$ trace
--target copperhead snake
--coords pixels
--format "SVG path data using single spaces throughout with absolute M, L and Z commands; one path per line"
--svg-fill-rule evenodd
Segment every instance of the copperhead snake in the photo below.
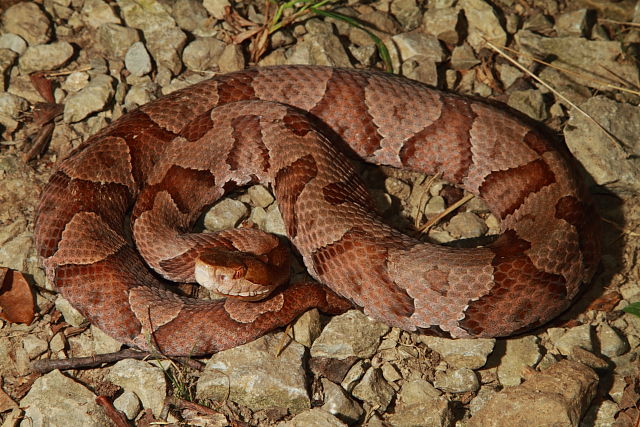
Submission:
M 87 140 L 56 168 L 42 195 L 36 216 L 36 244 L 47 274 L 65 298 L 100 329 L 125 344 L 143 349 L 154 347 L 171 356 L 207 354 L 240 345 L 290 321 L 312 306 L 328 312 L 342 312 L 349 301 L 377 320 L 407 330 L 456 337 L 502 337 L 543 324 L 564 310 L 593 275 L 599 260 L 598 221 L 568 151 L 548 138 L 544 130 L 489 102 L 442 92 L 405 78 L 382 73 L 311 66 L 284 66 L 246 70 L 219 76 L 172 93 L 128 113 Z M 316 284 L 296 284 L 277 291 L 260 302 L 198 300 L 173 293 L 164 279 L 192 282 L 194 278 L 194 260 L 211 245 L 227 250 L 246 250 L 261 233 L 248 228 L 214 234 L 194 234 L 189 231 L 203 209 L 233 189 L 258 182 L 273 188 L 290 238 L 312 277 L 332 289 Z M 420 242 L 385 225 L 373 211 L 368 194 L 345 153 L 349 149 L 367 162 L 439 174 L 484 199 L 501 222 L 502 235 L 488 247 L 458 249 Z

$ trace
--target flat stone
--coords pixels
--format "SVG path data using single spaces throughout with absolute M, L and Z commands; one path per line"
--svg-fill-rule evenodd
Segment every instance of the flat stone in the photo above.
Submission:
M 493 351 L 496 339 L 450 339 L 424 335 L 419 337 L 419 341 L 423 343 L 433 350 L 440 354 L 448 364 L 456 368 L 461 368 L 478 369 L 485 365 L 488 355 Z
M 29 421 L 29 425 L 35 427 L 58 426 L 67 426 L 76 425 L 101 427 L 112 424 L 102 409 L 95 401 L 96 397 L 92 392 L 72 379 L 55 370 L 35 380 L 28 393 L 20 402 L 20 407 L 26 408 L 24 415 Z
M 330 413 L 344 422 L 351 424 L 357 422 L 362 416 L 364 412 L 360 404 L 353 400 L 349 396 L 343 388 L 323 377 L 321 380 L 323 391 L 324 403 L 321 408 Z
M 155 416 L 160 416 L 166 395 L 166 383 L 164 370 L 147 362 L 133 359 L 126 359 L 118 362 L 109 369 L 108 379 L 115 384 L 121 387 L 127 391 L 133 392 L 140 400 L 145 409 L 151 409 Z
M 352 393 L 355 397 L 375 407 L 379 408 L 380 411 L 385 411 L 388 406 L 391 402 L 395 393 L 393 388 L 385 381 L 380 370 L 376 368 L 371 367 L 366 372 L 358 384 L 353 388 Z
M 506 44 L 506 34 L 495 10 L 491 5 L 483 0 L 464 0 L 460 2 L 460 6 L 464 11 L 468 24 L 468 34 L 467 41 L 477 52 L 486 45 L 485 40 L 489 41 L 500 48 Z
M 229 198 L 225 198 L 213 206 L 206 214 L 204 220 L 205 229 L 212 231 L 217 231 L 234 228 L 247 216 L 249 211 L 246 205 L 239 201 Z
M 494 395 L 470 420 L 469 426 L 474 427 L 551 426 L 577 426 L 581 416 L 587 409 L 597 390 L 598 377 L 593 370 L 577 362 L 565 360 L 559 362 L 542 372 L 536 374 L 519 386 L 507 388 L 501 392 Z
M 498 377 L 502 386 L 514 386 L 520 384 L 525 368 L 533 367 L 540 361 L 542 356 L 539 344 L 539 338 L 535 336 L 524 336 L 519 338 L 511 338 L 504 340 L 505 350 L 503 355 L 497 368 Z
M 457 393 L 461 393 L 470 391 L 472 392 L 478 390 L 480 386 L 479 381 L 475 372 L 467 368 L 459 368 L 457 369 L 452 369 L 445 371 L 437 371 L 435 376 L 434 385 L 436 388 L 446 392 Z
M 51 22 L 47 16 L 35 2 L 24 1 L 15 4 L 5 10 L 2 16 L 2 22 L 3 32 L 12 33 L 22 37 L 30 45 L 37 45 L 47 43 L 51 37 Z
M 19 62 L 21 73 L 28 74 L 35 71 L 56 69 L 64 65 L 70 60 L 74 53 L 73 47 L 70 43 L 64 42 L 56 42 L 49 44 L 33 45 L 27 48 L 23 55 L 20 58 Z
M 423 14 L 422 24 L 421 28 L 425 33 L 434 35 L 439 39 L 450 45 L 457 45 L 459 40 L 459 35 L 456 29 L 460 18 L 460 9 L 451 7 L 443 8 L 435 8 L 431 7 Z
M 100 25 L 96 31 L 96 41 L 98 50 L 108 58 L 119 59 L 125 56 L 128 50 L 132 45 L 140 40 L 140 36 L 137 30 L 135 29 L 112 23 Z
M 281 353 L 277 354 L 283 335 L 283 333 L 266 335 L 250 343 L 217 353 L 210 358 L 197 383 L 196 394 L 198 399 L 229 400 L 245 405 L 254 411 L 272 408 L 286 408 L 293 413 L 298 413 L 310 407 L 310 401 L 306 388 L 306 382 L 303 361 L 305 347 L 295 341 L 285 346 Z
M 371 319 L 367 316 L 358 310 L 351 310 L 341 315 L 333 317 L 324 329 L 319 337 L 315 340 L 311 349 L 311 353 L 312 357 L 329 357 L 343 359 L 352 356 L 363 358 L 371 357 L 375 352 L 380 342 L 381 337 L 388 332 L 390 328 L 386 325 Z
M 638 191 L 640 187 L 640 158 L 633 156 L 629 157 L 629 153 L 640 151 L 640 142 L 637 137 L 640 132 L 640 107 L 619 103 L 602 96 L 596 96 L 579 105 L 581 108 L 593 117 L 597 117 L 598 122 L 612 133 L 619 140 L 626 144 L 626 148 L 613 141 L 600 129 L 581 113 L 571 111 L 569 120 L 564 130 L 564 134 L 567 145 L 573 154 L 580 162 L 599 185 L 606 185 L 615 191 Z
M 279 423 L 277 427 L 346 427 L 346 424 L 340 421 L 339 419 L 323 409 L 319 408 L 313 408 L 297 415 L 290 420 L 285 422 Z
M 132 44 L 127 50 L 125 57 L 125 65 L 128 71 L 133 75 L 139 77 L 149 73 L 152 69 L 151 58 L 143 43 L 138 41 Z
M 115 92 L 113 86 L 113 78 L 107 75 L 98 75 L 93 77 L 89 84 L 81 90 L 67 97 L 64 106 L 64 120 L 68 123 L 74 123 L 82 120 L 93 113 L 104 109 L 112 98 Z
M 111 23 L 114 24 L 121 24 L 122 22 L 120 18 L 109 4 L 102 0 L 85 0 L 82 9 L 80 16 L 84 24 L 94 29 L 96 29 L 102 25 Z
M 27 43 L 23 38 L 16 34 L 8 33 L 0 35 L 0 49 L 9 49 L 16 53 L 20 55 L 24 53 L 27 48 Z

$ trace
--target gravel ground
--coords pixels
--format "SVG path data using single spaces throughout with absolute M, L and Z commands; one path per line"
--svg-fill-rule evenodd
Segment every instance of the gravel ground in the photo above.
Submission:
M 120 345 L 86 322 L 46 281 L 33 247 L 33 217 L 40 191 L 58 161 L 89 136 L 123 114 L 151 100 L 211 76 L 255 65 L 316 64 L 359 68 L 384 68 L 374 41 L 365 31 L 338 19 L 307 14 L 289 22 L 261 42 L 256 38 L 267 13 L 264 2 L 216 0 L 50 0 L 23 2 L 0 0 L 0 265 L 23 273 L 36 293 L 37 319 L 28 326 L 0 320 L 0 421 L 5 425 L 113 425 L 115 416 L 104 408 L 110 401 L 135 426 L 158 421 L 179 425 L 396 426 L 507 426 L 532 425 L 633 426 L 638 424 L 640 319 L 621 310 L 640 299 L 638 256 L 640 226 L 640 107 L 637 47 L 640 40 L 640 2 L 633 0 L 493 0 L 389 0 L 331 3 L 324 8 L 360 20 L 388 47 L 392 71 L 440 88 L 501 101 L 550 127 L 562 137 L 581 164 L 605 224 L 602 266 L 591 287 L 570 310 L 548 326 L 510 339 L 449 340 L 407 333 L 372 321 L 356 310 L 329 319 L 314 310 L 302 316 L 292 327 L 293 342 L 277 332 L 243 346 L 202 359 L 203 371 L 180 364 L 129 359 L 92 369 L 33 373 L 30 362 L 42 359 L 64 359 L 119 351 Z M 398 170 L 359 165 L 380 212 L 400 229 L 408 230 L 435 217 L 464 196 L 463 191 L 440 180 Z M 227 229 L 248 220 L 269 232 L 285 233 L 279 210 L 267 188 L 255 185 L 221 201 L 202 219 L 205 229 Z M 432 228 L 424 238 L 438 243 L 497 234 L 499 223 L 481 200 L 472 199 Z M 496 52 L 489 44 L 501 50 L 513 49 L 520 53 L 519 64 L 554 88 L 554 92 Z M 44 99 L 28 76 L 46 70 L 39 81 L 53 82 L 53 99 Z

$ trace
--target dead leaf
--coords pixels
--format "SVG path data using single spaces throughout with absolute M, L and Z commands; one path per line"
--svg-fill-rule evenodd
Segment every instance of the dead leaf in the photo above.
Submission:
M 29 324 L 33 321 L 35 314 L 35 299 L 31 288 L 22 273 L 6 268 L 0 268 L 0 318 L 13 323 L 22 323 Z

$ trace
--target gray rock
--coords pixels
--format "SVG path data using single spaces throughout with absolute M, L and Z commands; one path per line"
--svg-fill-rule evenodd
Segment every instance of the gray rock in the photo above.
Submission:
M 311 349 L 311 353 L 312 357 L 327 357 L 340 359 L 344 359 L 351 356 L 355 356 L 359 358 L 367 358 L 372 356 L 375 352 L 380 342 L 381 337 L 389 331 L 389 327 L 381 323 L 371 319 L 358 310 L 351 310 L 341 315 L 333 317 L 324 329 L 321 335 L 315 340 Z
M 589 409 L 581 421 L 580 427 L 608 427 L 616 425 L 616 416 L 620 409 L 617 404 L 609 400 L 603 400 L 597 404 L 593 404 Z
M 538 12 L 533 14 L 527 18 L 523 25 L 523 28 L 530 31 L 542 34 L 548 34 L 553 30 L 553 25 L 549 17 L 542 13 Z
M 90 329 L 93 340 L 93 346 L 95 354 L 102 354 L 115 352 L 119 351 L 122 347 L 122 343 L 117 341 L 97 327 L 93 325 L 91 325 Z
M 412 30 L 419 26 L 422 16 L 422 12 L 416 1 L 417 0 L 394 0 L 390 6 L 390 10 L 405 30 Z
M 133 420 L 137 416 L 141 409 L 141 404 L 140 400 L 134 392 L 128 391 L 124 391 L 119 397 L 115 399 L 113 403 L 115 408 L 123 412 L 129 420 Z
M 634 85 L 640 84 L 640 79 L 637 65 L 631 62 L 620 62 L 620 58 L 625 56 L 622 44 L 616 41 L 593 41 L 578 37 L 565 37 L 547 38 L 526 30 L 521 30 L 515 36 L 517 43 L 527 52 L 547 57 L 551 56 L 556 58 L 551 63 L 561 67 L 576 70 L 591 70 L 586 77 L 564 74 L 563 78 L 574 81 L 580 84 L 597 89 L 606 90 L 610 88 L 599 80 L 610 81 L 610 75 L 604 70 L 615 70 L 617 77 Z M 599 75 L 601 79 L 593 79 Z M 598 64 L 597 70 L 593 65 Z
M 568 358 L 574 360 L 592 368 L 602 370 L 609 368 L 609 363 L 605 360 L 599 357 L 593 353 L 580 347 L 575 346 L 572 350 Z
M 279 423 L 277 427 L 346 427 L 346 424 L 342 423 L 339 419 L 332 415 L 328 412 L 320 408 L 313 408 L 297 415 L 290 420 L 285 422 Z
M 446 228 L 449 233 L 456 237 L 464 237 L 466 238 L 479 237 L 483 235 L 488 231 L 488 227 L 484 221 L 475 214 L 471 212 L 461 212 L 452 218 Z
M 156 99 L 155 93 L 146 85 L 137 85 L 131 87 L 128 91 L 126 97 L 125 95 L 124 103 L 127 108 L 132 108 L 143 105 L 155 99 Z
M 587 36 L 588 31 L 589 19 L 590 13 L 588 9 L 579 9 L 572 11 L 563 13 L 557 17 L 555 25 L 556 32 L 559 37 L 572 36 L 582 37 Z
M 439 397 L 442 393 L 426 380 L 422 379 L 416 379 L 414 380 L 406 381 L 402 386 L 398 396 L 400 402 L 407 406 L 409 406 Z
M 182 59 L 186 67 L 191 70 L 197 71 L 210 70 L 218 64 L 220 57 L 225 49 L 226 45 L 225 43 L 213 37 L 208 37 L 204 38 L 197 38 L 187 45 L 184 50 L 182 55 Z
M 20 55 L 24 53 L 27 48 L 27 43 L 23 38 L 16 34 L 8 33 L 0 35 L 0 49 L 9 49 L 16 53 Z
M 66 340 L 63 333 L 58 333 L 53 336 L 49 342 L 49 348 L 52 353 L 57 353 L 65 349 L 66 345 Z
M 86 87 L 78 92 L 67 97 L 64 106 L 64 120 L 68 123 L 73 123 L 82 120 L 92 113 L 103 110 L 114 95 L 113 82 L 113 78 L 107 75 L 96 75 Z
M 4 90 L 7 86 L 9 70 L 12 68 L 18 55 L 18 54 L 9 49 L 0 49 L 0 83 L 1 85 L 0 90 Z M 12 90 L 16 86 L 15 82 L 15 78 L 13 83 L 12 81 Z
M 380 368 L 383 376 L 385 380 L 392 384 L 403 378 L 397 367 L 393 363 L 386 362 Z
M 409 78 L 426 84 L 434 87 L 438 85 L 438 72 L 436 63 L 426 59 L 421 58 L 418 60 L 409 60 L 402 63 L 402 75 Z
M 203 3 L 204 8 L 208 11 L 210 15 L 220 20 L 224 18 L 225 14 L 225 7 L 230 5 L 229 0 L 204 0 Z
M 89 84 L 89 79 L 90 77 L 88 73 L 76 71 L 69 74 L 65 80 L 62 85 L 62 89 L 68 92 L 77 92 L 85 87 Z
M 310 32 L 302 37 L 290 50 L 290 54 L 287 60 L 287 64 L 312 64 L 345 67 L 351 67 L 352 65 L 343 45 L 339 38 L 333 34 L 329 24 L 329 29 L 325 32 Z
M 271 204 L 267 209 L 262 228 L 266 232 L 282 236 L 287 236 L 287 231 L 283 220 L 282 215 L 277 204 Z
M 428 218 L 432 218 L 441 213 L 445 210 L 446 204 L 444 198 L 440 196 L 432 196 L 427 203 L 424 208 L 424 213 Z
M 491 5 L 483 0 L 461 0 L 460 5 L 464 11 L 468 24 L 468 34 L 467 41 L 477 52 L 486 45 L 485 40 L 489 41 L 500 48 L 506 44 L 506 33 L 495 11 Z
M 445 57 L 444 52 L 438 40 L 435 36 L 426 34 L 416 31 L 398 34 L 391 38 L 396 45 L 400 55 L 400 60 L 404 61 L 412 59 L 425 59 L 432 62 L 442 62 Z
M 459 35 L 456 29 L 460 18 L 460 9 L 448 7 L 446 8 L 430 8 L 424 13 L 421 28 L 425 33 L 434 35 L 434 36 L 448 44 L 457 45 L 459 40 Z
M 545 121 L 549 116 L 542 93 L 538 90 L 530 89 L 529 90 L 513 91 L 510 93 L 507 104 L 517 110 L 538 121 Z
M 556 331 L 560 328 L 549 328 L 547 332 L 552 343 L 562 355 L 570 355 L 574 347 L 581 347 L 589 351 L 593 350 L 592 331 L 592 327 L 588 324 L 578 326 L 564 330 L 564 333 L 557 334 Z
M 155 1 L 151 2 L 140 2 L 133 0 L 117 0 L 120 12 L 128 26 L 142 30 L 145 34 L 148 44 L 152 41 L 150 37 L 151 33 L 164 29 L 175 27 L 176 23 L 165 7 L 163 3 Z
M 506 389 L 498 393 L 477 412 L 471 419 L 468 425 L 472 427 L 488 427 L 537 426 L 564 426 L 577 425 L 582 415 L 586 410 L 597 391 L 598 377 L 593 370 L 576 362 L 566 360 L 557 363 L 541 373 L 536 374 L 519 386 Z
M 245 68 L 245 62 L 244 55 L 242 49 L 239 45 L 233 44 L 228 44 L 224 49 L 218 60 L 218 64 L 220 72 L 225 73 L 241 70 Z
M 254 411 L 271 408 L 281 407 L 288 408 L 291 413 L 298 413 L 310 407 L 310 401 L 305 386 L 306 382 L 303 368 L 304 346 L 294 342 L 287 345 L 281 353 L 277 354 L 283 335 L 279 333 L 266 335 L 253 342 L 218 353 L 212 356 L 207 363 L 205 370 L 198 381 L 196 394 L 198 399 L 229 400 L 245 405 Z
M 248 188 L 247 194 L 253 205 L 265 208 L 272 204 L 275 200 L 274 197 L 266 187 L 262 185 L 255 185 Z
M 85 387 L 55 370 L 35 380 L 28 393 L 20 402 L 20 406 L 26 409 L 24 415 L 29 421 L 29 425 L 36 427 L 81 425 L 90 427 L 94 426 L 98 427 L 110 425 L 110 421 L 100 406 L 95 403 L 96 396 Z
M 482 407 L 496 395 L 497 391 L 494 389 L 487 387 L 481 387 L 476 396 L 473 398 L 469 404 L 469 411 L 472 416 L 476 414 Z
M 466 70 L 471 68 L 481 63 L 480 62 L 475 55 L 471 46 L 465 43 L 461 45 L 454 48 L 451 57 L 451 66 L 456 70 Z
M 348 46 L 349 51 L 356 60 L 361 64 L 365 66 L 370 67 L 375 61 L 377 53 L 377 48 L 374 46 L 364 46 L 360 47 L 352 45 Z
M 108 58 L 120 59 L 125 56 L 128 49 L 136 42 L 140 41 L 140 37 L 136 29 L 122 26 L 117 24 L 107 23 L 98 27 L 96 34 L 96 41 L 98 50 Z
M 35 71 L 48 70 L 56 69 L 66 64 L 74 54 L 74 50 L 71 44 L 66 42 L 55 42 L 50 44 L 34 45 L 29 46 L 19 60 L 20 69 L 23 74 L 28 74 Z
M 312 345 L 314 341 L 321 333 L 322 329 L 319 310 L 315 309 L 307 311 L 297 319 L 293 325 L 292 332 L 293 330 L 293 338 L 299 343 L 308 348 Z
M 204 218 L 204 225 L 207 230 L 213 231 L 217 231 L 234 228 L 248 215 L 248 208 L 244 203 L 230 198 L 225 198 L 214 205 L 206 214 Z
M 360 404 L 351 399 L 342 387 L 332 382 L 325 378 L 321 379 L 323 391 L 324 403 L 321 408 L 335 416 L 344 422 L 351 424 L 357 422 L 362 416 L 364 412 Z
M 539 338 L 535 336 L 524 336 L 519 338 L 511 338 L 504 341 L 505 347 L 505 351 L 497 368 L 497 372 L 500 383 L 504 386 L 514 386 L 520 384 L 525 369 L 529 367 L 533 367 L 540 361 L 542 356 L 539 344 Z
M 201 25 L 202 21 L 206 20 L 208 17 L 207 11 L 200 1 L 194 0 L 177 0 L 173 6 L 173 16 L 178 26 L 184 30 L 192 32 Z
M 147 362 L 133 359 L 126 359 L 118 362 L 109 369 L 108 379 L 125 390 L 134 393 L 140 400 L 145 409 L 151 409 L 155 416 L 160 416 L 166 395 L 166 383 L 164 370 Z
M 517 79 L 523 76 L 523 73 L 517 68 L 508 64 L 498 64 L 497 67 L 499 71 L 500 78 L 505 88 L 509 88 Z
M 128 49 L 125 55 L 125 65 L 128 71 L 133 75 L 139 77 L 149 73 L 152 69 L 151 58 L 143 43 L 138 41 L 132 44 Z
M 121 24 L 121 18 L 117 15 L 109 4 L 102 0 L 85 0 L 81 12 L 81 18 L 85 25 L 95 29 L 104 24 Z
M 629 345 L 612 327 L 605 323 L 602 323 L 597 330 L 597 335 L 600 346 L 600 353 L 608 357 L 612 357 L 619 356 L 625 353 L 629 350 Z
M 182 68 L 181 55 L 187 40 L 187 36 L 182 30 L 177 27 L 161 27 L 154 31 L 148 30 L 144 32 L 147 42 L 146 46 L 151 53 L 156 63 L 168 68 L 174 75 L 178 74 Z M 156 2 L 152 4 L 160 4 Z
M 447 392 L 456 393 L 461 393 L 471 391 L 475 391 L 479 389 L 480 385 L 477 375 L 471 369 L 465 368 L 459 368 L 457 369 L 452 369 L 445 371 L 437 371 L 435 376 L 434 385 L 437 389 Z
M 447 399 L 443 397 L 435 397 L 410 405 L 401 405 L 397 407 L 392 415 L 387 419 L 392 426 L 403 427 L 412 427 L 416 426 L 425 427 L 439 427 L 452 425 L 454 418 L 454 414 Z
M 358 384 L 353 388 L 352 393 L 355 397 L 384 412 L 393 398 L 395 393 L 393 388 L 385 381 L 380 370 L 377 368 L 370 367 L 366 372 Z
M 565 140 L 570 150 L 594 179 L 597 184 L 607 185 L 615 191 L 637 191 L 640 187 L 640 158 L 633 156 L 629 157 L 628 153 L 638 152 L 640 148 L 640 142 L 637 137 L 640 132 L 640 107 L 618 103 L 603 96 L 595 96 L 579 106 L 593 117 L 597 117 L 598 122 L 612 133 L 619 140 L 626 144 L 627 148 L 622 147 L 615 143 L 601 130 L 586 117 L 578 112 L 570 111 L 571 117 L 564 131 Z
M 22 37 L 30 45 L 46 44 L 51 39 L 51 23 L 46 15 L 35 2 L 29 2 L 25 1 L 13 5 L 5 10 L 1 20 L 3 29 L 3 32 L 12 33 Z
M 40 338 L 35 335 L 29 335 L 25 336 L 22 341 L 22 345 L 25 350 L 27 355 L 29 359 L 33 360 L 44 353 L 49 349 L 47 341 Z
M 410 185 L 399 179 L 394 177 L 386 177 L 384 185 L 385 185 L 385 189 L 390 195 L 395 197 L 402 201 L 404 201 L 408 199 L 411 193 L 411 189 Z
M 6 92 L 0 92 L 0 114 L 4 114 L 13 118 L 18 119 L 22 113 L 26 112 L 29 108 L 29 104 L 27 100 L 23 98 L 13 94 Z
M 364 376 L 365 370 L 365 366 L 364 361 L 360 360 L 353 365 L 345 375 L 343 381 L 342 379 L 341 386 L 346 390 L 351 391 L 360 379 Z
M 65 298 L 60 295 L 58 295 L 55 301 L 55 306 L 57 310 L 61 312 L 65 321 L 66 322 L 75 327 L 79 327 L 85 320 L 82 314 L 69 303 Z
M 495 343 L 495 339 L 450 339 L 424 335 L 419 337 L 419 341 L 423 343 L 433 350 L 440 354 L 448 364 L 456 368 L 461 368 L 478 369 L 485 365 L 488 356 L 493 350 Z
M 360 21 L 371 25 L 367 28 L 381 39 L 384 40 L 388 38 L 389 34 L 397 34 L 399 30 L 397 22 L 388 14 L 377 10 L 371 10 L 360 14 L 356 17 Z M 371 46 L 376 44 L 369 35 L 360 29 L 352 26 L 348 26 L 348 36 L 350 41 L 357 46 Z

